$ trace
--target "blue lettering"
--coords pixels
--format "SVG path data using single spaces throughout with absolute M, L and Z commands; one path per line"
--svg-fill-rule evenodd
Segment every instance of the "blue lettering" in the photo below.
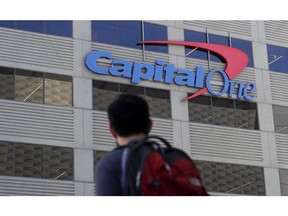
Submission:
M 97 60 L 101 58 L 105 58 L 110 60 L 112 58 L 112 54 L 108 52 L 102 51 L 94 51 L 87 55 L 86 60 L 86 65 L 91 71 L 95 73 L 107 75 L 108 73 L 108 68 L 102 68 L 97 65 Z
M 134 63 L 132 79 L 132 83 L 136 83 L 137 84 L 139 83 L 141 79 L 146 80 L 147 80 L 153 77 L 154 73 L 154 67 L 150 64 L 146 63 L 142 63 L 136 62 Z M 143 68 L 146 71 L 142 72 Z
M 165 75 L 164 83 L 171 84 L 173 83 L 173 81 L 174 69 L 175 71 L 174 66 L 173 64 L 168 64 L 164 67 Z
M 256 89 L 256 84 L 251 83 L 247 83 L 243 90 L 243 95 L 245 99 L 249 101 L 253 99 L 254 97 L 254 96 L 252 97 L 248 95 L 248 90 L 251 85 L 251 87 L 250 92 L 254 92 Z
M 220 70 L 211 70 L 208 74 L 206 78 L 206 86 L 208 90 L 209 93 L 216 96 L 220 96 L 226 92 L 227 92 L 229 85 L 229 80 L 227 75 L 224 71 Z M 219 93 L 215 92 L 211 87 L 210 85 L 211 83 L 211 79 L 212 75 L 216 72 L 220 73 L 221 77 L 222 75 L 223 81 L 223 85 L 224 83 L 222 91 Z
M 114 76 L 122 76 L 127 78 L 131 78 L 132 64 L 131 62 L 124 60 L 115 60 L 111 63 L 113 63 L 112 67 L 109 70 L 110 74 Z
M 192 87 L 196 86 L 195 85 L 195 72 L 187 70 L 178 70 L 177 74 L 178 75 L 174 78 L 174 82 L 179 85 L 184 86 L 184 85 Z M 186 76 L 179 76 L 178 74 L 182 74 Z
M 154 79 L 152 80 L 156 81 L 161 82 L 163 78 L 163 68 L 164 68 L 163 66 L 164 62 L 160 60 L 157 60 L 156 63 L 155 70 Z
M 195 87 L 198 88 L 203 88 L 204 82 L 204 68 L 202 67 L 197 66 L 196 69 L 196 76 Z

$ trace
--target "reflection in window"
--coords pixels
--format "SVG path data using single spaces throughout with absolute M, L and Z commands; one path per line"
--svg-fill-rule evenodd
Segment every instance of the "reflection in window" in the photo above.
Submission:
M 127 47 L 137 49 L 142 49 L 142 46 L 138 44 L 141 41 L 146 40 L 167 40 L 167 27 L 165 26 L 149 23 L 138 21 L 91 21 L 92 33 L 92 41 L 102 43 Z M 168 45 L 146 45 L 145 49 L 149 51 L 168 53 Z M 142 37 L 142 26 L 144 30 Z
M 34 145 L 20 144 L 15 144 L 15 172 L 14 176 L 27 177 L 31 177 L 42 178 L 43 176 L 43 147 Z
M 15 100 L 27 102 L 42 103 L 44 102 L 43 94 L 44 90 L 44 80 L 43 73 L 39 73 L 31 71 L 17 70 L 16 69 L 15 86 Z
M 0 141 L 0 175 L 11 176 L 13 175 L 13 146 L 7 142 L 4 142 Z
M 213 96 L 212 101 L 213 107 L 212 105 L 213 118 L 214 124 L 219 125 L 234 127 L 235 125 L 234 103 L 234 100 L 230 100 L 219 98 L 214 97 Z
M 92 41 L 114 45 L 125 46 L 125 47 L 141 49 L 142 47 L 136 44 L 141 40 L 141 22 L 139 21 L 93 21 L 91 22 L 92 28 Z
M 254 66 L 253 55 L 252 42 L 244 40 L 233 38 L 231 38 L 231 44 L 230 43 L 230 38 L 228 37 L 221 36 L 212 34 L 208 34 L 189 30 L 184 30 L 184 39 L 185 41 L 196 42 L 202 42 L 207 43 L 209 40 L 209 43 L 225 45 L 226 46 L 230 46 L 235 48 L 241 50 L 247 54 L 249 58 L 248 67 L 252 67 Z M 200 59 L 204 60 L 208 60 L 208 51 L 203 51 L 199 49 L 195 48 L 185 48 L 185 56 L 187 57 Z M 220 58 L 218 54 L 214 55 L 214 54 L 210 52 L 209 56 L 211 61 L 222 62 L 224 62 L 224 59 Z
M 188 101 L 189 113 L 189 121 L 207 124 L 224 125 L 222 126 L 236 127 L 241 128 L 258 130 L 258 124 L 257 107 L 256 103 L 220 98 L 205 96 L 199 96 Z
M 70 107 L 72 106 L 72 77 L 65 76 L 61 75 L 49 74 L 45 74 L 45 94 L 44 96 L 45 104 L 58 105 Z
M 150 110 L 150 114 L 152 117 L 167 118 L 171 118 L 171 114 L 170 95 L 169 91 L 157 89 L 131 85 L 124 84 L 112 83 L 103 81 L 99 81 L 93 80 L 93 109 L 96 110 L 106 111 L 111 102 L 118 96 L 123 93 L 136 94 L 144 97 L 148 103 Z
M 10 176 L 27 177 L 40 178 L 53 179 L 72 180 L 74 179 L 73 168 L 73 149 L 71 148 L 45 146 L 30 144 L 15 143 L 5 142 L 0 141 L 0 175 Z
M 185 41 L 198 42 L 202 42 L 207 43 L 207 35 L 204 33 L 197 32 L 189 30 L 184 30 L 184 37 Z M 185 49 L 185 56 L 187 57 L 200 59 L 204 60 L 208 60 L 208 52 L 206 51 L 195 48 L 191 48 L 187 47 Z
M 72 91 L 73 93 L 72 84 L 72 77 L 68 76 L 46 73 L 16 69 L 10 68 L 0 67 L 0 99 L 6 99 L 15 100 L 25 102 L 30 102 L 43 104 L 58 105 L 62 106 L 71 107 L 73 103 L 72 98 Z
M 13 100 L 14 98 L 14 69 L 8 68 L 0 67 L 0 99 L 6 99 Z
M 284 196 L 288 196 L 288 177 L 287 179 L 288 174 L 288 170 L 286 169 L 279 169 L 280 180 L 281 190 L 281 195 Z
M 276 133 L 279 133 L 288 134 L 288 107 L 273 105 L 273 109 L 274 125 L 274 129 Z
M 168 39 L 167 32 L 167 27 L 165 26 L 149 23 L 144 22 L 144 39 L 145 41 L 154 40 L 162 40 L 166 41 Z M 166 45 L 146 45 L 145 48 L 145 50 L 157 52 L 168 53 L 168 46 Z
M 217 35 L 209 34 L 209 43 L 218 44 L 222 45 L 229 46 L 229 38 L 227 37 Z M 221 62 L 225 63 L 224 59 L 219 56 L 220 55 L 214 54 L 211 52 L 210 53 L 210 60 L 216 62 Z
M 219 192 L 229 194 L 235 194 L 258 195 L 265 195 L 265 190 L 264 175 L 263 168 L 259 167 L 241 165 L 233 164 L 221 163 L 202 161 L 195 161 L 195 163 L 200 172 L 205 188 L 210 192 Z
M 286 73 L 288 72 L 288 48 L 272 45 L 267 45 L 268 59 L 269 69 L 270 71 L 274 71 Z
M 237 49 L 241 50 L 247 54 L 249 58 L 249 61 L 247 66 L 250 67 L 254 67 L 253 52 L 252 46 L 252 42 L 250 41 L 243 40 L 234 38 L 231 38 L 231 47 L 233 47 Z
M 0 21 L 0 27 L 10 28 L 15 29 L 32 32 L 41 33 L 52 35 L 67 37 L 72 37 L 73 33 L 72 32 L 72 21 L 64 20 L 42 21 L 44 20 L 28 20 L 10 21 L 6 20 L 8 21 Z
M 62 179 L 69 180 L 73 180 L 73 149 L 69 148 L 59 147 L 45 146 L 45 159 L 44 157 L 45 165 L 45 177 L 43 178 L 52 179 L 57 179 L 61 180 Z

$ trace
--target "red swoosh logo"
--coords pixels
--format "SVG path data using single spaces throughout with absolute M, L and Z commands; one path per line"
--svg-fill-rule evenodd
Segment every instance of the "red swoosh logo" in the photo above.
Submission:
M 226 63 L 226 67 L 225 71 L 230 80 L 234 78 L 236 76 L 247 66 L 249 59 L 247 55 L 247 54 L 242 51 L 232 47 L 228 47 L 223 45 L 207 43 L 195 42 L 172 41 L 171 41 L 141 41 L 140 44 L 155 44 L 155 45 L 159 44 L 159 45 L 163 44 L 168 45 L 166 44 L 185 46 L 193 48 L 197 47 L 197 48 L 205 50 L 210 51 L 213 53 L 217 54 L 223 58 Z M 205 87 L 203 88 L 192 95 L 182 100 L 183 102 L 196 97 L 205 93 L 209 90 Z

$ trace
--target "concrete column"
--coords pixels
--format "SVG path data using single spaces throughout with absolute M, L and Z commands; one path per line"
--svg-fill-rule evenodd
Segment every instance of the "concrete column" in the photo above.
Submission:
M 274 168 L 264 168 L 265 185 L 266 189 L 266 195 L 269 196 L 280 196 L 281 194 L 280 179 L 279 174 L 279 170 Z

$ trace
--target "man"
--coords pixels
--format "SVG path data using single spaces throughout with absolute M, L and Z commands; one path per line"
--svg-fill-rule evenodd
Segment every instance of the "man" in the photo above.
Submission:
M 118 196 L 122 195 L 121 182 L 121 159 L 124 148 L 129 142 L 137 141 L 142 139 L 146 137 L 149 133 L 152 127 L 152 121 L 149 115 L 149 110 L 147 102 L 142 98 L 138 96 L 134 95 L 127 94 L 123 94 L 118 97 L 108 108 L 108 116 L 110 124 L 109 128 L 110 132 L 115 140 L 117 147 L 102 158 L 98 163 L 96 167 L 95 176 L 95 181 L 96 185 L 97 195 L 104 196 Z

